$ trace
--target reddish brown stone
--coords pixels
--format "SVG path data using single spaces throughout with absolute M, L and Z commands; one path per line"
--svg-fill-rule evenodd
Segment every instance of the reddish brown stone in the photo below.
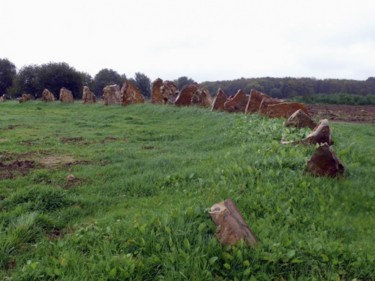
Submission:
M 311 120 L 313 119 L 303 111 L 300 109 L 299 109 L 291 115 L 285 123 L 285 126 L 290 126 L 298 128 L 304 128 L 306 127 L 312 129 L 317 125 L 315 121 Z
M 271 97 L 259 91 L 252 89 L 250 93 L 250 94 L 247 105 L 246 106 L 245 113 L 248 114 L 255 113 L 259 112 L 260 106 L 263 99 L 266 98 L 272 99 Z
M 121 102 L 121 96 L 120 87 L 116 84 L 112 85 L 109 85 L 103 88 L 103 96 L 104 104 L 107 105 L 116 104 L 120 104 Z
M 225 94 L 224 91 L 220 88 L 219 88 L 215 97 L 212 103 L 211 111 L 220 110 L 224 110 L 224 103 L 225 103 L 227 99 Z
M 51 102 L 55 101 L 55 97 L 54 96 L 48 89 L 44 89 L 42 93 L 42 97 L 41 100 L 45 102 Z
M 25 93 L 24 92 L 19 100 L 19 103 L 27 102 L 27 101 L 31 100 L 35 99 L 34 98 L 31 94 Z
M 245 112 L 246 106 L 248 102 L 248 98 L 249 98 L 241 89 L 237 91 L 237 93 L 232 97 L 228 98 L 226 102 L 224 104 L 224 110 L 228 112 Z
M 60 90 L 59 96 L 59 100 L 62 102 L 67 103 L 73 103 L 74 101 L 73 95 L 71 91 L 63 87 Z
M 198 91 L 198 85 L 196 84 L 191 84 L 183 87 L 183 88 L 177 97 L 175 103 L 175 105 L 180 106 L 189 106 L 191 103 L 192 98 L 194 94 Z
M 128 105 L 133 104 L 144 103 L 144 97 L 138 87 L 132 82 L 127 80 L 128 81 L 125 81 L 123 86 L 121 90 L 122 101 L 121 104 L 125 106 Z
M 322 119 L 318 124 L 313 130 L 304 140 L 305 141 L 312 144 L 320 144 L 327 143 L 328 145 L 332 145 L 333 143 L 331 136 L 330 130 L 329 123 L 327 119 Z
M 156 80 L 152 82 L 152 85 L 151 102 L 155 104 L 161 104 L 165 103 L 161 92 L 161 88 L 163 85 L 163 80 L 159 78 L 156 79 Z
M 310 173 L 315 176 L 319 176 L 336 177 L 342 176 L 344 173 L 344 166 L 332 150 L 328 144 L 323 144 L 322 146 L 318 147 L 314 154 L 312 155 L 311 159 L 307 162 L 307 166 L 305 170 L 306 172 Z
M 82 98 L 83 104 L 89 104 L 96 103 L 96 97 L 94 93 L 90 91 L 90 90 L 88 86 L 84 86 L 83 89 L 83 94 Z
M 218 239 L 222 244 L 227 245 L 233 245 L 242 240 L 247 244 L 252 246 L 256 245 L 258 241 L 256 237 L 250 229 L 244 220 L 235 204 L 230 198 L 225 201 L 215 204 L 211 207 L 210 214 L 214 222 L 217 226 L 216 235 Z
M 276 99 L 266 99 L 266 98 L 262 100 L 259 111 L 260 114 L 263 115 L 267 116 L 271 118 L 286 118 L 290 117 L 293 113 L 299 109 L 303 110 L 308 115 L 308 111 L 305 105 L 301 103 L 293 102 L 286 102 Z

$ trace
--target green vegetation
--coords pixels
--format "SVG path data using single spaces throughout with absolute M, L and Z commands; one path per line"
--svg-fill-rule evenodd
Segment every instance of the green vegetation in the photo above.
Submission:
M 313 178 L 302 171 L 315 148 L 306 146 L 282 146 L 279 139 L 300 139 L 309 131 L 283 127 L 283 120 L 265 118 L 254 115 L 219 113 L 193 107 L 183 108 L 147 104 L 124 107 L 119 106 L 46 104 L 35 101 L 22 104 L 11 102 L 0 104 L 0 280 L 341 280 L 375 280 L 375 189 L 374 125 L 332 124 L 335 151 L 347 168 L 344 179 Z M 241 244 L 233 247 L 220 246 L 215 236 L 215 227 L 207 212 L 208 207 L 227 198 L 232 198 L 261 243 L 253 249 Z M 76 177 L 70 181 L 66 179 L 70 173 Z M 16 160 L 18 164 L 7 170 Z
M 336 104 L 359 105 L 375 105 L 375 95 L 371 96 L 371 95 L 366 96 L 346 94 L 347 93 L 343 93 L 339 94 L 333 94 L 329 95 L 325 94 L 317 94 L 309 96 L 301 97 L 296 97 L 295 100 L 301 102 L 311 104 Z

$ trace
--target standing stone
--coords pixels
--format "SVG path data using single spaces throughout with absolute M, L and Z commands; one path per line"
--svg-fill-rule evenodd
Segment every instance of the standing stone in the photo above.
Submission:
M 285 123 L 285 126 L 290 127 L 288 126 L 299 128 L 303 128 L 307 127 L 311 129 L 313 129 L 317 126 L 316 122 L 314 122 L 310 116 L 306 114 L 303 110 L 299 109 L 291 115 Z
M 191 104 L 192 104 L 205 107 L 210 107 L 212 104 L 212 98 L 208 90 L 204 89 L 198 89 L 193 95 L 191 99 Z
M 263 99 L 261 105 L 260 104 L 259 114 L 267 116 L 270 118 L 287 118 L 291 116 L 294 112 L 300 109 L 305 113 L 308 114 L 308 112 L 307 108 L 304 104 L 295 102 L 286 102 L 275 99 Z
M 237 93 L 232 97 L 228 98 L 224 104 L 224 110 L 228 112 L 240 112 L 244 113 L 248 102 L 248 98 L 249 98 L 241 89 L 237 91 Z
M 103 96 L 104 104 L 107 105 L 116 104 L 120 104 L 121 102 L 121 96 L 120 87 L 116 84 L 112 84 L 114 85 L 109 85 L 103 88 Z
M 60 90 L 59 97 L 60 102 L 67 103 L 72 103 L 74 102 L 74 98 L 72 92 L 64 87 L 63 86 Z
M 165 103 L 161 92 L 161 88 L 163 85 L 163 80 L 159 78 L 156 79 L 156 80 L 152 82 L 152 87 L 151 85 L 152 90 L 151 97 L 151 102 L 155 104 L 161 104 Z
M 260 107 L 261 103 L 264 98 L 272 99 L 271 97 L 259 91 L 252 89 L 250 93 L 250 94 L 247 105 L 246 106 L 245 112 L 246 114 L 250 114 L 259 112 Z
M 179 92 L 176 85 L 171 81 L 167 81 L 164 81 L 162 86 L 161 87 L 161 93 L 163 100 L 165 104 L 175 104 L 176 99 L 179 94 Z
M 27 101 L 31 100 L 35 99 L 34 98 L 31 94 L 25 93 L 24 92 L 19 100 L 19 103 L 27 102 Z
M 48 89 L 44 89 L 42 93 L 42 97 L 41 100 L 45 102 L 51 102 L 55 101 L 55 97 L 54 96 Z
M 214 99 L 212 104 L 211 111 L 222 110 L 224 110 L 224 103 L 225 103 L 227 99 L 225 94 L 224 91 L 220 88 L 219 88 Z
M 219 241 L 224 245 L 232 245 L 236 244 L 240 240 L 244 240 L 245 243 L 251 246 L 257 245 L 258 241 L 256 237 L 250 229 L 244 220 L 235 204 L 231 199 L 225 200 L 212 206 L 209 213 L 214 222 L 217 226 L 216 235 Z
M 194 94 L 198 91 L 198 84 L 197 84 L 193 83 L 195 84 L 186 85 L 184 86 L 179 94 L 176 99 L 175 104 L 177 106 L 189 106 L 191 103 L 192 98 Z
M 125 106 L 126 105 L 141 103 L 144 103 L 144 97 L 138 87 L 132 82 L 127 80 L 128 81 L 125 81 L 123 86 L 121 89 L 121 95 L 122 99 L 121 100 L 121 104 Z
M 83 93 L 82 98 L 83 104 L 91 104 L 96 103 L 96 97 L 94 93 L 90 91 L 89 87 L 88 86 L 84 86 L 83 89 Z
M 0 95 L 0 102 L 5 102 L 6 100 L 6 96 L 4 93 L 1 97 Z
M 342 176 L 344 173 L 344 167 L 340 160 L 337 157 L 328 144 L 323 144 L 322 146 L 318 147 L 314 154 L 312 155 L 311 159 L 307 162 L 307 166 L 305 170 L 306 172 L 310 173 L 315 176 L 319 176 L 336 177 Z

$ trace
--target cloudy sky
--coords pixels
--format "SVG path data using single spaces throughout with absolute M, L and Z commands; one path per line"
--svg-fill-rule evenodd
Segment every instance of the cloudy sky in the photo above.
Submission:
M 53 62 L 66 62 L 77 69 L 94 75 L 103 68 L 110 68 L 131 77 L 137 72 L 143 72 L 151 78 L 175 79 L 181 76 L 188 76 L 199 82 L 207 81 L 269 76 L 286 77 L 346 78 L 363 80 L 375 75 L 375 0 L 202 0 L 26 0 L 0 0 L 0 58 L 7 58 L 19 68 L 25 65 Z

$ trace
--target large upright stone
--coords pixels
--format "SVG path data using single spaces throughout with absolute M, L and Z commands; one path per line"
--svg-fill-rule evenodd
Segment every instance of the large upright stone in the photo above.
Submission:
M 263 99 L 266 98 L 271 99 L 271 97 L 259 91 L 252 89 L 250 93 L 250 94 L 247 105 L 246 106 L 245 112 L 246 114 L 257 113 L 259 112 L 260 106 Z
M 237 93 L 232 97 L 228 98 L 224 104 L 224 110 L 228 112 L 240 112 L 244 113 L 248 102 L 248 97 L 241 89 L 237 91 Z
M 191 84 L 183 87 L 181 91 L 177 97 L 175 103 L 176 106 L 187 106 L 191 105 L 191 101 L 193 96 L 198 90 L 198 84 Z
M 159 78 L 156 79 L 156 80 L 152 82 L 152 87 L 151 85 L 152 90 L 151 97 L 151 102 L 155 104 L 163 104 L 165 103 L 161 92 L 161 88 L 163 85 L 163 80 Z
M 95 94 L 91 91 L 90 90 L 88 86 L 84 86 L 83 88 L 83 92 L 82 99 L 83 104 L 91 104 L 96 103 L 96 98 Z
M 33 100 L 34 98 L 31 94 L 25 93 L 23 93 L 21 97 L 18 101 L 20 102 L 18 103 L 23 103 L 29 101 L 29 100 Z
M 122 96 L 121 104 L 125 106 L 128 105 L 133 104 L 144 103 L 144 97 L 138 87 L 132 82 L 128 80 L 126 81 L 125 81 L 123 86 L 121 89 L 121 98 Z
M 230 198 L 224 201 L 213 205 L 211 208 L 209 213 L 214 222 L 217 226 L 216 235 L 219 241 L 224 245 L 233 245 L 242 240 L 247 244 L 251 246 L 257 245 L 258 241 L 256 237 L 250 229 L 243 218 L 238 209 L 234 203 Z
M 307 114 L 308 114 L 308 110 L 306 106 L 304 104 L 295 102 L 286 102 L 275 99 L 263 99 L 261 105 L 260 104 L 259 114 L 267 116 L 271 118 L 287 118 L 291 116 L 294 112 L 300 109 Z
M 208 90 L 204 89 L 198 89 L 193 95 L 191 99 L 191 104 L 200 106 L 205 107 L 210 107 L 212 104 L 212 98 Z
M 319 146 L 308 162 L 305 171 L 315 176 L 319 176 L 336 177 L 342 176 L 344 173 L 344 166 L 335 154 L 331 148 L 328 144 L 324 144 Z
M 212 103 L 211 111 L 222 110 L 224 110 L 224 103 L 226 102 L 227 98 L 224 92 L 221 88 L 219 88 L 214 99 Z
M 178 95 L 179 95 L 179 92 L 176 85 L 171 81 L 165 80 L 167 81 L 164 81 L 162 86 L 161 87 L 161 93 L 163 100 L 165 104 L 174 104 Z
M 55 101 L 55 97 L 54 96 L 48 89 L 44 89 L 42 93 L 42 95 L 41 100 L 45 102 L 51 102 Z
M 121 96 L 120 87 L 116 84 L 112 84 L 114 85 L 109 85 L 103 88 L 103 96 L 104 104 L 106 105 L 117 104 L 121 104 Z
M 6 96 L 4 93 L 1 97 L 0 95 L 0 102 L 5 102 L 6 100 Z
M 317 124 L 316 123 L 310 116 L 306 114 L 303 110 L 299 109 L 291 115 L 285 123 L 285 126 L 289 127 L 304 128 L 306 127 L 311 129 L 315 128 Z
M 74 98 L 72 92 L 64 87 L 63 86 L 60 90 L 59 97 L 60 102 L 67 103 L 72 103 L 74 102 Z

